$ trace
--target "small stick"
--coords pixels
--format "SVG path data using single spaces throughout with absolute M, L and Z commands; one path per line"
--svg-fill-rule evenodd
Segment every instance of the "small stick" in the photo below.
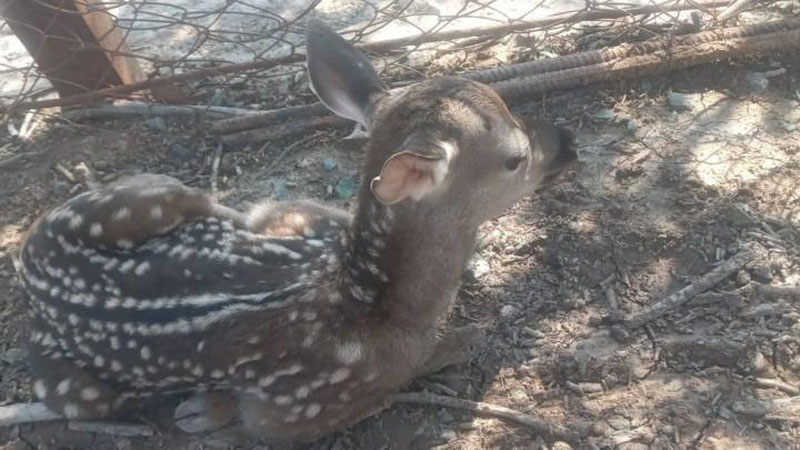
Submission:
M 141 102 L 129 102 L 125 103 L 63 112 L 63 117 L 72 121 L 79 121 L 89 119 L 122 117 L 143 116 L 167 116 L 190 117 L 198 115 L 204 115 L 216 119 L 223 119 L 235 116 L 246 116 L 261 113 L 261 111 L 242 108 L 196 105 L 184 105 L 180 106 L 164 105 L 154 105 Z
M 59 163 L 54 164 L 54 169 L 67 179 L 69 181 L 73 184 L 77 182 L 77 181 L 74 175 L 65 167 Z
M 740 269 L 754 257 L 754 252 L 747 250 L 743 250 L 731 258 L 721 263 L 715 268 L 694 282 L 675 293 L 630 315 L 622 320 L 623 324 L 630 328 L 636 328 L 669 312 L 686 303 L 697 295 L 710 289 Z
M 546 421 L 539 418 L 504 407 L 487 403 L 467 400 L 420 392 L 395 393 L 391 398 L 392 403 L 410 403 L 435 405 L 468 410 L 480 414 L 514 422 L 530 429 L 535 433 L 549 440 L 560 440 L 575 444 L 579 444 L 592 433 L 590 425 L 585 423 L 572 423 L 568 429 L 553 425 Z
M 0 426 L 7 426 L 25 423 L 50 421 L 63 419 L 63 417 L 51 411 L 41 402 L 34 403 L 14 404 L 0 407 Z
M 754 382 L 755 386 L 760 388 L 777 389 L 791 395 L 796 395 L 800 394 L 800 389 L 783 381 L 778 379 L 768 378 L 755 378 Z
M 218 177 L 222 154 L 223 146 L 220 142 L 216 148 L 214 158 L 212 163 L 211 186 L 211 193 L 214 197 L 218 191 Z
M 771 298 L 776 298 L 781 297 L 795 299 L 800 300 L 800 286 L 780 286 L 764 285 L 760 285 L 758 290 L 765 295 Z
M 795 416 L 800 413 L 800 395 L 787 398 L 758 400 L 754 399 L 734 402 L 730 407 L 736 413 L 752 417 L 762 417 L 772 415 Z
M 751 0 L 736 0 L 723 10 L 717 17 L 717 21 L 724 21 L 729 19 L 740 13 L 744 9 L 754 2 Z
M 70 421 L 68 424 L 68 429 L 75 431 L 110 434 L 112 435 L 130 437 L 146 437 L 154 435 L 154 431 L 150 426 L 137 424 L 109 422 L 89 421 Z
M 64 417 L 49 410 L 42 401 L 33 403 L 26 403 L 14 404 L 0 407 L 0 426 L 8 426 L 29 423 L 64 420 Z M 67 426 L 70 430 L 118 435 L 131 437 L 140 436 L 151 436 L 155 433 L 150 426 L 137 424 L 106 422 L 98 422 L 70 421 Z

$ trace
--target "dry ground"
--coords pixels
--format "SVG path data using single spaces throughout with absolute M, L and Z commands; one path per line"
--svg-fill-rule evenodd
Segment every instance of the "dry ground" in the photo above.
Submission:
M 800 407 L 768 418 L 743 414 L 735 407 L 738 400 L 786 398 L 800 385 L 800 299 L 764 293 L 759 285 L 800 285 L 800 132 L 794 128 L 800 124 L 800 60 L 797 54 L 764 60 L 706 66 L 672 75 L 572 91 L 517 106 L 520 111 L 564 123 L 579 134 L 581 164 L 564 182 L 521 203 L 483 228 L 479 249 L 469 270 L 452 321 L 487 324 L 490 331 L 467 362 L 409 387 L 507 406 L 565 426 L 589 420 L 602 435 L 592 441 L 600 448 L 800 449 Z M 194 186 L 208 188 L 216 142 L 204 120 L 167 120 L 163 131 L 134 119 L 50 124 L 24 144 L 2 135 L 0 158 L 26 155 L 0 168 L 0 399 L 4 404 L 31 401 L 30 375 L 24 359 L 25 306 L 11 260 L 23 233 L 36 217 L 94 182 L 145 171 L 171 174 Z M 342 132 L 322 131 L 278 159 L 291 142 L 225 150 L 218 180 L 222 202 L 240 209 L 263 198 L 312 197 L 344 207 L 352 206 L 337 193 L 356 172 L 362 154 L 355 145 L 338 140 Z M 564 448 L 562 444 L 544 443 L 523 427 L 448 408 L 397 405 L 380 415 L 309 447 L 317 449 L 405 448 Z M 169 423 L 171 402 L 125 419 L 132 422 L 153 423 L 158 431 L 152 438 L 125 438 L 71 431 L 61 422 L 0 428 L 0 448 L 224 448 L 235 441 L 234 433 L 197 437 L 183 435 Z M 632 312 L 685 286 L 746 245 L 756 245 L 759 256 L 750 266 L 668 315 L 632 332 L 608 324 L 608 317 Z M 785 67 L 764 92 L 753 92 L 746 80 L 747 72 L 772 70 Z M 666 103 L 669 90 L 687 95 L 689 111 L 672 112 Z M 789 385 L 783 389 L 756 387 L 756 378 L 780 380 Z M 273 448 L 279 444 L 238 441 L 239 448 Z M 73 180 L 53 168 L 56 162 L 68 170 Z M 231 97 L 253 94 L 233 89 Z

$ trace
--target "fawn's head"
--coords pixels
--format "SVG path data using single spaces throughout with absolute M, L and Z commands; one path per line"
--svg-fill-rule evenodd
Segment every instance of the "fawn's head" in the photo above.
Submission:
M 320 21 L 312 20 L 307 26 L 307 62 L 312 88 L 325 105 L 336 114 L 358 122 L 366 128 L 371 138 L 364 169 L 363 195 L 372 195 L 383 204 L 396 204 L 401 208 L 430 209 L 439 213 L 453 212 L 455 217 L 471 224 L 483 222 L 500 213 L 524 195 L 560 173 L 576 159 L 572 134 L 565 129 L 536 121 L 526 123 L 512 115 L 502 99 L 489 86 L 458 78 L 441 78 L 423 81 L 400 90 L 389 92 L 363 54 Z

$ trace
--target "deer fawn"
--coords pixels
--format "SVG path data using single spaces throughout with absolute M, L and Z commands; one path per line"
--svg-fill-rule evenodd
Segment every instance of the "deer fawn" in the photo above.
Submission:
M 308 202 L 266 204 L 245 215 L 215 203 L 211 198 L 168 177 L 147 174 L 77 196 L 44 216 L 32 228 L 21 249 L 21 279 L 29 295 L 34 324 L 30 343 L 36 394 L 49 408 L 69 418 L 100 418 L 112 415 L 139 399 L 159 394 L 193 392 L 197 395 L 176 409 L 185 429 L 213 428 L 237 418 L 252 433 L 276 437 L 312 439 L 358 421 L 382 409 L 390 395 L 419 374 L 440 369 L 466 348 L 476 328 L 458 329 L 437 339 L 436 328 L 454 299 L 480 224 L 499 214 L 576 159 L 570 132 L 539 122 L 523 125 L 488 86 L 456 78 L 431 79 L 389 94 L 364 55 L 319 21 L 308 22 L 307 58 L 314 93 L 336 114 L 362 123 L 370 134 L 354 215 Z

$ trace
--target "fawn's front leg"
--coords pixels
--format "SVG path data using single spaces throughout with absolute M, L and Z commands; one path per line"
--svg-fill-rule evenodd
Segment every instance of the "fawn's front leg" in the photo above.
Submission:
M 468 359 L 471 345 L 479 338 L 483 335 L 483 328 L 475 324 L 469 325 L 449 330 L 445 335 L 437 339 L 434 345 L 434 349 L 432 354 L 418 374 L 423 375 L 434 373 L 439 371 L 446 367 L 464 362 Z
M 211 392 L 209 393 L 197 393 L 177 406 L 174 413 L 175 423 L 178 428 L 184 432 L 193 434 L 218 430 L 229 425 L 234 421 L 236 413 L 236 398 L 234 393 L 228 392 Z

